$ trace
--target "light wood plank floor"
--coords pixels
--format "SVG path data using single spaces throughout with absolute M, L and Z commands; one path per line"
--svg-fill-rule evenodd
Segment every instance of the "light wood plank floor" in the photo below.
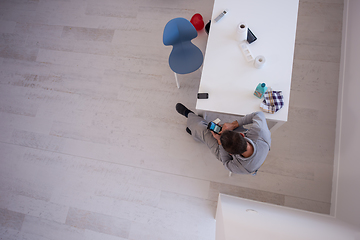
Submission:
M 180 101 L 194 110 L 200 75 L 200 71 L 178 77 L 182 88 L 177 90 L 173 73 L 166 62 L 171 48 L 162 45 L 162 31 L 168 20 L 180 16 L 190 19 L 193 14 L 200 12 L 207 23 L 211 16 L 213 1 L 111 0 L 0 0 L 0 236 L 4 239 L 97 239 L 140 240 L 164 239 L 181 240 L 194 239 L 205 240 L 214 239 L 215 226 L 214 215 L 219 192 L 270 203 L 327 214 L 330 210 L 340 54 L 343 4 L 342 0 L 300 0 L 289 115 L 289 121 L 272 135 L 272 150 L 257 176 L 234 175 L 230 178 L 220 162 L 213 157 L 206 147 L 194 141 L 185 131 L 186 120 L 175 111 L 175 104 Z M 202 30 L 193 42 L 205 52 L 207 36 Z

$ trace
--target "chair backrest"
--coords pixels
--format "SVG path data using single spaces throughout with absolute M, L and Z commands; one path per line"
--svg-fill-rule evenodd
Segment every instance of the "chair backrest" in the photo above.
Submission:
M 197 32 L 194 26 L 187 19 L 183 18 L 176 18 L 169 21 L 166 25 L 164 29 L 163 38 L 163 42 L 166 46 L 170 45 L 174 46 L 169 56 L 169 65 L 172 70 L 177 74 L 185 74 L 190 73 L 197 70 L 202 64 L 203 60 L 203 55 L 200 49 L 190 41 L 196 37 L 197 37 Z
M 163 36 L 163 41 L 164 45 L 168 46 L 169 45 L 175 45 L 182 42 L 189 41 L 190 41 L 198 36 L 197 32 L 194 26 L 187 19 L 183 18 L 176 18 L 171 20 L 165 25 Z

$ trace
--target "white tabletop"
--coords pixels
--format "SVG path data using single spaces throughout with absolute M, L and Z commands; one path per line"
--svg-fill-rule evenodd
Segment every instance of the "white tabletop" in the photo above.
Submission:
M 199 91 L 209 93 L 209 99 L 197 99 L 196 109 L 202 111 L 210 111 L 240 115 L 244 115 L 260 110 L 261 100 L 252 94 L 258 84 L 263 82 L 274 90 L 282 91 L 284 98 L 284 107 L 275 114 L 265 113 L 267 119 L 283 122 L 287 121 L 290 93 L 295 40 L 299 0 L 215 0 L 210 31 L 204 61 Z M 242 53 L 236 38 L 237 25 L 242 22 L 246 23 L 258 39 L 248 46 L 254 56 L 263 55 L 267 61 L 261 69 L 254 68 L 254 61 L 248 62 Z M 229 12 L 218 22 L 213 21 L 225 8 Z

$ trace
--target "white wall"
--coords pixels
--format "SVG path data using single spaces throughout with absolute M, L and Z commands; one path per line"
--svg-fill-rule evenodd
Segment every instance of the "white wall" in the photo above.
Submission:
M 331 216 L 298 210 L 290 208 L 263 203 L 241 198 L 220 194 L 216 216 L 216 240 L 233 240 L 244 239 L 261 240 L 265 239 L 270 240 L 280 240 L 284 239 L 299 240 L 307 239 L 308 240 L 317 240 L 321 239 L 332 240 L 349 240 L 360 239 L 360 231 L 351 225 L 348 224 Z
M 340 70 L 339 93 L 338 110 L 336 148 L 335 153 L 334 176 L 332 202 L 332 210 L 331 214 L 337 218 L 355 225 L 360 229 L 360 134 L 360 25 L 360 0 L 345 0 L 344 9 L 343 31 L 342 50 L 342 56 Z

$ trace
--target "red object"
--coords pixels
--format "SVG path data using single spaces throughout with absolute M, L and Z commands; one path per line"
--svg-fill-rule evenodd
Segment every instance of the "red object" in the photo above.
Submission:
M 190 21 L 197 31 L 202 30 L 204 27 L 204 23 L 202 15 L 198 13 L 197 13 L 193 15 Z

